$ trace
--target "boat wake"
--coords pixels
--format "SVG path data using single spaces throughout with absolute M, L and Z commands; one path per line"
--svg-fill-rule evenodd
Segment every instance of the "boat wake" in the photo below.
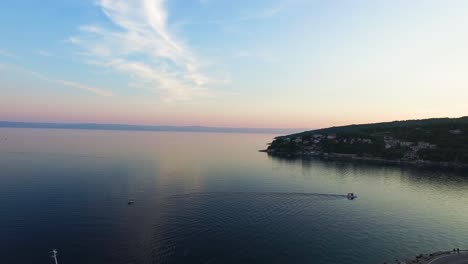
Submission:
M 155 263 L 181 263 L 189 259 L 193 260 L 199 256 L 198 263 L 243 263 L 256 262 L 250 256 L 261 256 L 260 247 L 268 248 L 282 242 L 285 237 L 292 238 L 290 251 L 294 252 L 294 242 L 298 238 L 307 239 L 325 230 L 339 230 L 345 223 L 341 219 L 347 219 L 351 206 L 336 201 L 348 199 L 346 194 L 315 193 L 299 192 L 191 192 L 168 196 L 164 203 L 166 209 L 158 212 L 159 219 L 154 226 L 153 243 L 154 247 L 148 249 Z M 272 251 L 265 250 L 265 255 L 271 257 Z M 319 239 L 330 239 L 327 235 Z
M 191 196 L 195 197 L 197 196 L 201 197 L 214 196 L 230 196 L 234 195 L 254 197 L 262 197 L 262 196 L 274 198 L 275 197 L 285 197 L 289 198 L 298 197 L 323 198 L 338 199 L 343 199 L 348 198 L 348 195 L 341 194 L 319 193 L 297 192 L 188 192 L 190 193 L 175 194 L 170 197 L 184 197 Z

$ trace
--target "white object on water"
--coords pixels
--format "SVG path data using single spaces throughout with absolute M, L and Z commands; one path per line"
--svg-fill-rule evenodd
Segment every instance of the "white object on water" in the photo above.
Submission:
M 53 255 L 50 257 L 54 259 L 55 263 L 56 264 L 58 264 L 57 257 L 57 253 L 59 252 L 55 249 L 54 249 L 51 251 Z

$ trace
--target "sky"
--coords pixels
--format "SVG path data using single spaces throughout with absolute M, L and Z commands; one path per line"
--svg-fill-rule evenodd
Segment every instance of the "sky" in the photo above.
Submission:
M 110 123 L 156 125 L 191 125 L 241 127 L 317 128 L 348 124 L 437 117 L 457 117 L 468 115 L 468 1 L 462 0 L 368 0 L 343 1 L 339 0 L 237 0 L 15 0 L 0 1 L 0 121 Z

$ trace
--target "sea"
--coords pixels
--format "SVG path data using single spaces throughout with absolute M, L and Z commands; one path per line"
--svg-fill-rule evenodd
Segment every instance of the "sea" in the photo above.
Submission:
M 260 151 L 277 135 L 259 134 L 78 130 L 65 129 L 18 129 L 0 128 L 0 263 L 54 263 L 50 251 L 57 248 L 59 264 L 144 263 L 357 263 L 389 263 L 423 253 L 468 247 L 468 177 L 467 172 L 333 161 L 274 158 Z M 352 191 L 358 198 L 349 201 L 344 195 Z M 134 199 L 135 203 L 128 205 L 129 199 Z

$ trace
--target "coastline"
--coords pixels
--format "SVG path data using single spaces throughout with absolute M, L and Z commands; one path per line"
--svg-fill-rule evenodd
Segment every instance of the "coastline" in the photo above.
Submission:
M 413 257 L 407 258 L 403 260 L 395 260 L 395 262 L 384 262 L 384 264 L 389 263 L 398 263 L 402 264 L 409 263 L 416 263 L 425 264 L 436 263 L 436 261 L 445 258 L 455 258 L 448 262 L 443 261 L 439 263 L 462 263 L 458 260 L 462 260 L 464 261 L 468 260 L 468 255 L 467 250 L 460 249 L 459 251 L 455 251 L 455 249 L 447 251 L 438 251 L 430 253 L 423 254 L 419 254 Z
M 362 157 L 355 154 L 331 153 L 306 153 L 298 152 L 294 153 L 282 152 L 276 152 L 270 151 L 266 150 L 259 150 L 259 152 L 265 152 L 270 156 L 278 158 L 297 159 L 307 159 L 330 160 L 353 162 L 359 163 L 378 164 L 388 165 L 403 166 L 408 166 L 424 168 L 440 168 L 445 169 L 464 170 L 468 170 L 468 164 L 463 163 L 447 162 L 441 162 L 418 160 L 419 161 L 397 160 L 393 160 L 375 157 Z

